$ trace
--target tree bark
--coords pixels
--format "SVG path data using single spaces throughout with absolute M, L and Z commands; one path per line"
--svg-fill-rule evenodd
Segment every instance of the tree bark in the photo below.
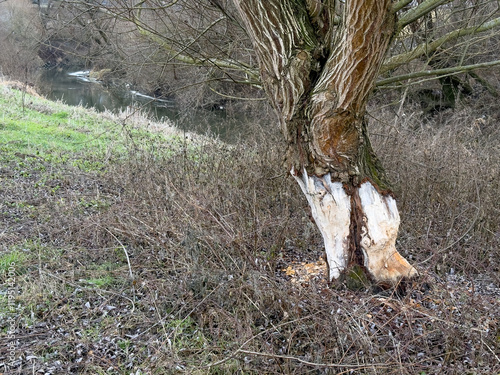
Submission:
M 400 220 L 396 205 L 382 167 L 371 147 L 366 129 L 365 114 L 367 101 L 396 27 L 396 21 L 390 0 L 349 0 L 344 3 L 341 21 L 335 22 L 335 4 L 333 0 L 233 0 L 244 22 L 258 56 L 262 83 L 279 117 L 281 128 L 288 145 L 287 156 L 292 173 L 307 197 L 313 216 L 324 239 L 331 279 L 337 278 L 352 264 L 361 264 L 376 283 L 394 285 L 402 278 L 416 275 L 416 270 L 394 249 Z

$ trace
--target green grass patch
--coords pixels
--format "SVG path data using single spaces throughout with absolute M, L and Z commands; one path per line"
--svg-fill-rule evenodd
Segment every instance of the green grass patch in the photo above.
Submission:
M 167 326 L 173 330 L 172 334 L 174 345 L 179 349 L 198 349 L 202 348 L 207 344 L 207 340 L 204 335 L 201 329 L 197 325 L 195 321 L 189 316 L 184 319 L 175 319 L 169 322 L 168 322 Z
M 26 254 L 18 250 L 14 250 L 0 256 L 0 274 L 2 279 L 13 276 L 23 274 L 25 267 L 25 263 L 28 258 Z
M 105 276 L 97 278 L 88 279 L 87 282 L 99 288 L 101 288 L 113 285 L 116 281 L 114 278 L 108 275 Z
M 93 265 L 89 268 L 91 269 L 100 271 L 104 271 L 106 272 L 115 270 L 122 266 L 122 264 L 117 262 L 106 261 L 99 264 Z
M 21 93 L 16 90 L 3 87 L 0 92 L 0 160 L 33 159 L 51 163 L 70 162 L 74 165 L 85 170 L 93 170 L 102 168 L 101 160 L 111 152 L 120 154 L 126 150 L 123 129 L 120 124 L 96 113 L 77 107 L 72 107 L 59 103 L 51 102 L 42 98 L 34 97 Z

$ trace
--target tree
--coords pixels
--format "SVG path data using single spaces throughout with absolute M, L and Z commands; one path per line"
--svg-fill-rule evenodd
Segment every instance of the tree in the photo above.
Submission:
M 373 151 L 367 134 L 365 115 L 367 100 L 396 29 L 396 19 L 390 0 L 354 0 L 345 3 L 341 20 L 335 18 L 335 5 L 333 1 L 282 1 L 234 0 L 258 55 L 262 83 L 278 115 L 288 146 L 288 155 L 291 171 L 307 198 L 315 221 L 323 236 L 329 268 L 329 279 L 338 278 L 351 263 L 361 263 L 377 283 L 393 285 L 402 278 L 415 276 L 418 272 L 396 251 L 395 244 L 400 220 L 395 201 L 381 165 Z
M 396 204 L 383 169 L 370 144 L 367 132 L 365 115 L 367 100 L 379 74 L 392 41 L 402 28 L 449 1 L 430 0 L 424 1 L 407 11 L 398 22 L 396 12 L 412 1 L 368 0 L 353 0 L 342 2 L 331 0 L 272 0 L 264 2 L 257 0 L 234 0 L 258 57 L 262 84 L 279 117 L 281 128 L 288 145 L 288 158 L 292 173 L 306 196 L 314 218 L 323 236 L 331 279 L 338 278 L 351 263 L 361 263 L 376 283 L 393 285 L 403 278 L 415 276 L 417 272 L 396 250 L 395 245 L 400 220 Z M 478 33 L 478 27 L 451 32 L 442 38 L 456 38 L 455 34 Z M 410 62 L 410 53 L 404 53 L 391 59 Z M 500 21 L 496 19 L 482 27 L 492 27 Z M 433 47 L 435 51 L 444 44 L 442 40 Z M 341 9 L 341 17 L 336 17 L 336 9 Z
M 278 116 L 281 129 L 287 143 L 287 159 L 290 170 L 308 200 L 315 221 L 324 239 L 331 280 L 339 278 L 353 263 L 361 265 L 376 283 L 395 286 L 402 278 L 415 276 L 418 272 L 398 252 L 395 246 L 400 219 L 392 189 L 379 160 L 372 149 L 367 131 L 366 106 L 373 88 L 438 77 L 445 89 L 455 90 L 466 79 L 454 77 L 472 70 L 500 64 L 473 46 L 480 40 L 494 39 L 489 33 L 500 26 L 496 1 L 406 0 L 393 1 L 389 0 L 236 0 L 170 1 L 144 0 L 132 2 L 117 0 L 108 6 L 98 6 L 100 10 L 124 22 L 133 23 L 139 34 L 169 53 L 169 62 L 220 69 L 219 80 L 262 86 Z M 258 61 L 256 70 L 252 54 L 243 53 L 244 48 L 229 48 L 227 30 L 244 30 L 248 36 Z M 455 92 L 447 92 L 449 97 L 456 101 Z

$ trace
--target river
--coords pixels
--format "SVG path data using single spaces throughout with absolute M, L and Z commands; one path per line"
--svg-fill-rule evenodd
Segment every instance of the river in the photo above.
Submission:
M 51 100 L 59 100 L 69 105 L 93 108 L 101 112 L 107 110 L 117 113 L 125 110 L 129 107 L 139 108 L 143 112 L 156 120 L 169 119 L 180 129 L 205 134 L 209 133 L 229 142 L 236 140 L 244 133 L 244 125 L 247 120 L 243 118 L 230 118 L 223 107 L 212 110 L 197 109 L 188 111 L 181 111 L 173 100 L 159 100 L 129 89 L 109 89 L 97 81 L 90 79 L 88 71 L 69 72 L 52 70 L 47 70 L 40 75 L 38 85 L 39 89 L 44 96 Z

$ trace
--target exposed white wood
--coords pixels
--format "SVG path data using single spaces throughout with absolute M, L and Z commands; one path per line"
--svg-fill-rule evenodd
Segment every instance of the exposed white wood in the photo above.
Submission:
M 302 176 L 294 176 L 306 196 L 311 208 L 312 215 L 323 237 L 329 270 L 329 277 L 330 281 L 339 277 L 341 273 L 347 267 L 348 257 L 348 238 L 349 234 L 351 205 L 349 196 L 345 192 L 341 183 L 337 182 L 332 183 L 330 174 L 327 174 L 320 178 L 315 176 L 308 176 L 304 169 Z
M 364 182 L 359 189 L 359 195 L 361 203 L 361 208 L 364 214 L 361 236 L 361 247 L 363 251 L 364 259 L 364 265 L 377 282 L 393 285 L 397 283 L 402 277 L 412 277 L 417 275 L 417 271 L 397 252 L 395 245 L 400 222 L 400 218 L 394 198 L 389 195 L 385 196 L 379 193 L 370 182 Z
M 395 285 L 404 277 L 410 278 L 417 275 L 417 271 L 397 252 L 395 245 L 400 222 L 400 218 L 396 203 L 393 197 L 380 194 L 370 182 L 364 182 L 358 190 L 360 207 L 356 207 L 362 218 L 360 247 L 363 253 L 364 265 L 375 281 L 381 284 Z M 349 236 L 356 233 L 350 233 L 351 211 L 351 197 L 348 196 L 340 182 L 332 182 L 330 173 L 321 177 L 309 176 L 305 170 L 298 177 L 292 169 L 292 173 L 299 184 L 307 199 L 310 206 L 312 215 L 323 237 L 329 270 L 329 277 L 330 281 L 338 278 L 348 265 Z

